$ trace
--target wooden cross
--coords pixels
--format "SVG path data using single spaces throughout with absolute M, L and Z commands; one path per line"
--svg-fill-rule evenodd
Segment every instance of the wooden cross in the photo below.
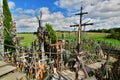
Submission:
M 84 12 L 82 11 L 83 9 L 81 6 L 81 12 L 74 15 L 80 15 L 80 23 L 75 25 L 70 25 L 70 27 L 78 27 L 78 48 L 77 46 L 78 50 L 78 54 L 80 52 L 81 42 L 81 34 L 82 26 L 93 25 L 93 23 L 83 23 L 82 25 L 82 17 L 84 14 L 88 14 L 88 12 Z
M 81 34 L 82 26 L 93 25 L 93 23 L 83 23 L 82 25 L 82 17 L 84 14 L 88 14 L 88 12 L 84 12 L 82 11 L 83 9 L 81 6 L 81 12 L 74 15 L 80 15 L 80 23 L 75 25 L 70 25 L 70 27 L 78 27 L 78 45 L 77 50 L 78 54 L 80 53 L 81 49 Z M 83 64 L 82 63 L 82 68 L 86 78 L 87 76 L 88 78 L 88 74 Z M 81 61 L 82 62 L 80 59 L 79 61 L 79 65 Z M 78 79 L 78 76 L 76 76 L 76 79 Z M 77 70 L 76 73 L 78 74 Z M 76 56 L 78 57 L 80 56 Z
M 58 57 L 58 53 L 59 45 L 61 45 L 63 44 L 58 42 L 58 37 L 56 37 L 56 43 L 54 44 L 50 44 L 51 47 L 55 46 L 56 48 L 56 59 L 57 71 L 59 66 Z

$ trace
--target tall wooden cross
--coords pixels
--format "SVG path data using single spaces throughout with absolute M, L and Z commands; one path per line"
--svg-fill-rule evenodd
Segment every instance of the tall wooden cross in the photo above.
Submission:
M 61 45 L 63 44 L 58 42 L 58 37 L 56 37 L 56 43 L 54 44 L 50 44 L 51 47 L 55 46 L 56 48 L 56 61 L 57 71 L 59 66 L 58 53 L 59 45 Z
M 81 49 L 81 34 L 82 26 L 91 25 L 93 25 L 93 23 L 82 23 L 82 17 L 84 14 L 88 14 L 88 12 L 84 12 L 82 11 L 83 9 L 81 6 L 81 12 L 74 15 L 80 15 L 80 23 L 76 25 L 70 25 L 70 27 L 78 27 L 78 44 L 77 48 L 78 54 L 80 53 Z M 82 65 L 82 69 L 85 75 L 85 77 L 89 77 L 88 76 L 87 72 L 83 64 Z M 81 63 L 82 63 L 81 59 L 80 61 L 79 59 L 79 65 L 81 61 Z M 79 57 L 78 55 L 77 57 Z M 78 72 L 77 71 L 77 73 L 78 73 Z M 77 78 L 78 78 L 78 77 L 77 76 Z
M 81 49 L 80 50 L 81 46 L 81 34 L 82 26 L 93 25 L 93 23 L 83 23 L 82 25 L 82 17 L 84 14 L 88 14 L 88 12 L 84 12 L 82 11 L 83 9 L 81 6 L 81 12 L 74 15 L 80 15 L 80 23 L 75 25 L 70 25 L 70 27 L 78 27 L 78 48 L 77 46 L 78 50 L 78 54 L 79 53 Z

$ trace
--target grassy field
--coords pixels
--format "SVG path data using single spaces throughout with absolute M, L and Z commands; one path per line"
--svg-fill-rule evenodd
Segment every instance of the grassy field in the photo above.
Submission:
M 97 40 L 102 41 L 107 41 L 105 42 L 110 43 L 115 46 L 120 46 L 120 41 L 118 40 L 105 38 L 106 35 L 109 35 L 105 33 L 96 33 L 90 32 L 86 32 L 82 34 L 84 38 L 87 38 L 92 39 L 96 41 L 99 41 Z M 24 40 L 22 40 L 21 39 L 20 44 L 27 46 L 30 46 L 32 41 L 36 38 L 36 36 L 32 34 L 18 34 L 18 36 L 23 37 L 24 37 Z M 73 32 L 69 33 L 63 33 L 66 40 L 69 40 L 67 39 L 72 40 L 77 39 L 77 33 Z M 62 39 L 62 33 L 57 33 L 58 38 L 61 39 Z
M 90 32 L 86 34 L 86 38 L 88 38 L 92 39 L 96 41 L 107 41 L 105 42 L 110 43 L 114 46 L 119 45 L 120 47 L 120 41 L 115 39 L 106 38 L 107 35 L 110 35 L 107 33 L 90 33 Z
M 32 34 L 18 34 L 19 37 L 24 37 L 24 39 L 20 41 L 20 44 L 26 46 L 30 46 L 33 40 L 34 41 L 36 39 L 36 35 Z

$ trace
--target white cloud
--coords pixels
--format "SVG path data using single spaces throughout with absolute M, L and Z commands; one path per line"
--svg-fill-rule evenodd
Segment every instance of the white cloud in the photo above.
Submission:
M 11 1 L 9 1 L 8 4 L 9 8 L 12 9 L 15 7 L 15 3 Z
M 75 8 L 79 7 L 80 4 L 78 3 L 81 3 L 82 0 L 71 0 L 73 1 L 69 0 L 61 0 L 57 1 L 53 4 L 57 4 L 56 5 L 61 7 L 62 8 L 67 8 L 68 10 L 71 9 L 77 9 Z
M 15 11 L 16 15 L 13 16 L 13 19 L 15 19 L 17 24 L 16 23 L 17 28 L 17 32 L 35 32 L 37 29 L 38 25 L 37 20 L 35 16 L 33 16 L 34 13 L 35 15 L 35 11 L 31 9 L 24 10 L 21 8 L 17 8 Z M 31 14 L 32 14 L 32 15 L 31 15 Z
M 74 1 L 68 0 L 59 0 L 54 3 L 54 4 L 60 7 L 61 8 L 63 8 L 67 10 L 68 11 L 68 15 L 72 15 L 70 14 L 79 12 L 81 5 L 83 6 L 83 11 L 87 11 L 89 13 L 86 15 L 84 15 L 83 19 L 87 18 L 88 20 L 88 17 L 91 21 L 92 22 L 93 20 L 94 24 L 92 28 L 92 26 L 90 26 L 85 29 L 93 29 L 104 28 L 108 28 L 106 29 L 110 28 L 117 27 L 119 26 L 120 28 L 119 18 L 120 20 L 120 1 L 118 0 L 72 0 Z M 74 18 L 73 20 L 70 20 L 74 22 Z
M 34 10 L 30 9 L 29 9 L 25 11 L 25 13 L 30 14 L 34 14 L 36 12 Z
M 24 10 L 21 8 L 17 8 L 15 11 L 19 14 L 33 14 L 34 15 L 35 14 L 35 10 L 31 9 L 28 9 Z
M 84 15 L 83 20 L 84 18 L 83 23 L 89 21 L 94 23 L 94 25 L 92 26 L 86 26 L 86 30 L 93 29 L 111 28 L 116 27 L 120 27 L 120 22 L 119 24 L 120 16 L 120 1 L 118 0 L 72 0 L 74 1 L 68 0 L 58 0 L 58 1 L 53 4 L 55 4 L 60 7 L 66 9 L 68 11 L 68 15 L 72 13 L 77 13 L 79 10 L 81 6 L 80 4 L 82 4 L 84 6 L 83 11 L 87 11 L 89 13 L 86 15 Z M 42 17 L 42 24 L 44 27 L 46 23 L 49 23 L 54 26 L 52 27 L 56 30 L 72 30 L 74 29 L 69 27 L 70 25 L 79 23 L 79 16 L 74 16 L 76 15 L 70 16 L 64 16 L 62 12 L 58 11 L 59 12 L 50 12 L 49 8 L 45 7 L 43 7 L 39 9 L 40 12 L 41 10 L 43 14 Z M 38 26 L 38 22 L 35 16 L 36 13 L 40 13 L 34 10 L 30 9 L 24 10 L 21 8 L 17 8 L 15 11 L 19 14 L 15 15 L 14 16 L 15 20 L 17 21 L 17 25 L 18 31 L 27 31 L 31 32 L 36 31 Z M 32 16 L 30 15 L 27 14 L 32 14 Z
M 17 8 L 16 11 L 19 12 L 23 11 L 23 9 L 21 8 Z
M 31 17 L 26 15 L 27 16 L 22 15 L 20 16 L 25 16 L 21 18 L 23 19 L 17 19 L 17 22 L 16 20 L 17 26 L 16 24 L 17 28 L 17 31 L 20 32 L 25 32 L 23 31 L 28 32 L 35 32 L 37 29 L 38 25 L 37 21 L 35 17 Z M 19 17 L 18 16 L 18 18 L 19 18 Z
M 44 8 L 40 8 L 39 12 L 41 10 L 43 14 L 42 17 L 42 26 L 44 27 L 46 23 L 48 23 L 52 25 L 55 30 L 68 30 L 68 31 L 72 29 L 72 28 L 69 27 L 69 25 L 75 23 L 77 18 L 78 21 L 78 17 L 69 17 L 65 18 L 61 12 L 57 12 L 51 13 L 47 7 L 42 7 Z M 23 14 L 19 13 L 21 14 L 15 15 L 14 16 L 15 21 L 16 19 L 17 27 L 17 31 L 20 32 L 26 31 L 27 32 L 32 32 L 37 31 L 38 23 L 38 22 L 35 16 L 31 16 L 26 14 L 21 13 Z M 18 8 L 18 9 L 15 10 L 17 11 L 24 12 L 22 8 Z

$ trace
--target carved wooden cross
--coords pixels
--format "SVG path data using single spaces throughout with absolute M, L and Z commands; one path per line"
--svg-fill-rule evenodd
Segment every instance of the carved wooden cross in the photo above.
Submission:
M 55 46 L 56 48 L 56 59 L 57 71 L 59 66 L 58 55 L 58 50 L 60 45 L 62 45 L 62 43 L 58 42 L 58 37 L 56 37 L 56 43 L 54 44 L 50 44 L 51 47 Z

